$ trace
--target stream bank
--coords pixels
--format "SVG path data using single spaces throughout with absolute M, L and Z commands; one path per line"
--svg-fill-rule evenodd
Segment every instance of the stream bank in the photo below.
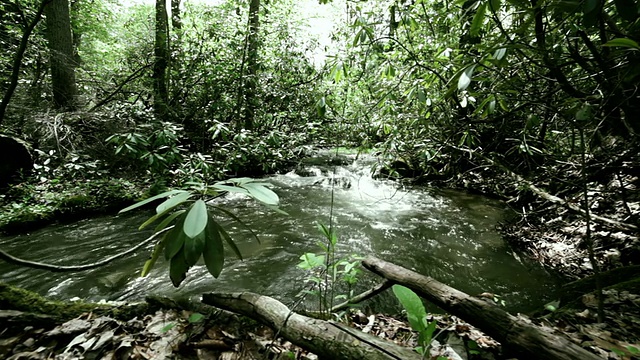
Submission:
M 619 158 L 599 163 L 597 158 L 590 159 L 587 166 L 591 174 L 586 183 L 592 217 L 588 224 L 583 213 L 584 191 L 578 184 L 584 184 L 577 161 L 556 164 L 534 174 L 533 180 L 526 181 L 505 169 L 480 165 L 449 179 L 432 181 L 440 186 L 465 189 L 471 192 L 502 199 L 512 210 L 512 215 L 500 224 L 500 231 L 508 242 L 521 256 L 530 258 L 564 279 L 560 298 L 548 304 L 545 310 L 537 313 L 537 321 L 567 334 L 576 342 L 591 346 L 592 350 L 605 358 L 620 359 L 638 358 L 640 351 L 640 289 L 637 267 L 640 262 L 640 243 L 637 226 L 640 222 L 640 200 L 638 170 L 639 164 L 627 150 L 621 148 Z M 587 237 L 593 242 L 603 288 L 604 322 L 597 321 L 598 298 L 593 267 L 589 259 Z M 486 158 L 477 162 L 491 164 Z

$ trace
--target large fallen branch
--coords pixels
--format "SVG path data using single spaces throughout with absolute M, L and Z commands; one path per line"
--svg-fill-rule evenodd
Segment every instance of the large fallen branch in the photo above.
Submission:
M 514 352 L 516 356 L 529 359 L 568 360 L 595 360 L 601 358 L 573 343 L 563 336 L 554 334 L 552 329 L 534 325 L 521 318 L 516 317 L 506 312 L 493 303 L 464 293 L 428 277 L 388 262 L 372 257 L 368 257 L 363 262 L 363 266 L 374 273 L 398 284 L 408 287 L 424 298 L 452 314 L 457 316 L 474 325 L 501 343 L 505 348 Z
M 252 293 L 212 293 L 203 295 L 203 303 L 238 313 L 260 321 L 277 330 L 279 334 L 291 342 L 312 352 L 321 358 L 334 359 L 361 359 L 365 360 L 390 359 L 406 360 L 415 359 L 420 359 L 420 355 L 408 348 L 403 347 L 338 323 L 310 318 L 293 312 L 283 304 L 273 298 Z

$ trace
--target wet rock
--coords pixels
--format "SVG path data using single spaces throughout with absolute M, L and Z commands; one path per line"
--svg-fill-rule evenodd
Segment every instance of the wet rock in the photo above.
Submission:
M 25 173 L 30 171 L 33 167 L 33 160 L 28 145 L 20 140 L 4 135 L 0 135 L 0 155 L 2 159 L 0 162 L 0 187 L 3 187 L 7 185 L 20 173 Z

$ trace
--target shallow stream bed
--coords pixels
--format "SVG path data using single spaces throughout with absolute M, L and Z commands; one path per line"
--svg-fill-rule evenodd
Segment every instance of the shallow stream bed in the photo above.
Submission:
M 222 222 L 237 242 L 245 260 L 240 261 L 229 251 L 221 277 L 213 279 L 202 264 L 191 270 L 182 286 L 175 290 L 168 277 L 168 264 L 161 259 L 148 277 L 140 278 L 138 274 L 151 249 L 141 250 L 132 257 L 116 261 L 102 268 L 76 273 L 53 273 L 20 267 L 0 261 L 0 280 L 61 299 L 79 298 L 91 300 L 139 300 L 147 294 L 195 296 L 204 292 L 248 290 L 274 296 L 290 304 L 304 287 L 307 274 L 296 266 L 304 252 L 320 252 L 316 243 L 323 240 L 315 222 L 329 223 L 330 214 L 339 238 L 340 253 L 347 254 L 374 255 L 422 273 L 471 294 L 487 292 L 499 294 L 510 311 L 531 311 L 540 308 L 555 296 L 556 280 L 536 264 L 519 258 L 503 240 L 495 228 L 506 212 L 504 205 L 497 201 L 456 191 L 443 191 L 420 187 L 405 187 L 395 182 L 371 179 L 370 170 L 373 158 L 354 159 L 352 164 L 343 166 L 306 166 L 303 177 L 294 172 L 267 178 L 281 198 L 281 208 L 290 215 L 284 216 L 237 195 L 222 199 L 219 203 L 235 213 L 260 235 L 260 245 L 242 227 L 230 222 Z M 22 235 L 0 238 L 0 248 L 16 256 L 36 261 L 60 264 L 78 264 L 94 262 L 126 249 L 147 238 L 151 232 L 137 230 L 138 225 L 148 217 L 150 213 L 100 217 L 69 224 L 51 226 Z M 375 305 L 377 311 L 389 311 L 394 305 L 392 297 L 388 296 Z M 364 277 L 362 287 L 372 283 L 374 277 Z

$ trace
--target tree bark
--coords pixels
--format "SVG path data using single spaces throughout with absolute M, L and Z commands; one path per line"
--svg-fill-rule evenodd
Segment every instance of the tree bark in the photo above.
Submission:
M 154 96 L 154 111 L 156 116 L 160 119 L 164 118 L 168 111 L 167 105 L 168 103 L 167 80 L 167 70 L 169 57 L 168 36 L 168 18 L 166 0 L 156 0 L 155 15 L 155 33 L 154 56 L 153 76 Z
M 75 66 L 72 36 L 68 0 L 52 0 L 45 8 L 47 31 L 47 36 L 50 53 L 51 78 L 52 84 L 54 105 L 58 108 L 70 110 L 75 109 L 77 92 L 75 73 Z
M 256 92 L 257 84 L 258 63 L 259 35 L 259 20 L 260 0 L 251 0 L 249 11 L 248 27 L 249 31 L 247 41 L 247 72 L 244 84 L 245 95 L 244 128 L 250 131 L 254 126 L 255 110 L 257 106 Z
M 300 315 L 292 311 L 283 304 L 272 298 L 252 293 L 212 293 L 203 295 L 203 303 L 242 314 L 260 321 L 275 329 L 285 338 L 293 343 L 310 351 L 322 358 L 333 359 L 359 359 L 368 360 L 389 359 L 408 360 L 421 358 L 419 354 L 408 348 L 400 346 L 363 332 L 334 322 L 315 319 Z
M 424 298 L 452 314 L 464 319 L 479 328 L 498 341 L 507 349 L 512 351 L 518 357 L 533 359 L 564 360 L 596 360 L 601 358 L 573 343 L 563 336 L 554 334 L 552 329 L 546 328 L 529 323 L 527 319 L 516 317 L 506 312 L 493 303 L 469 295 L 432 279 L 396 265 L 373 257 L 368 257 L 363 262 L 364 267 L 376 274 L 401 285 L 408 287 Z
M 11 74 L 9 80 L 9 85 L 0 103 L 0 125 L 2 124 L 6 111 L 8 105 L 18 84 L 19 76 L 23 58 L 25 53 L 29 38 L 35 27 L 40 21 L 45 8 L 51 0 L 43 0 L 40 4 L 38 9 L 33 19 L 28 24 L 24 31 L 17 51 L 14 55 Z

